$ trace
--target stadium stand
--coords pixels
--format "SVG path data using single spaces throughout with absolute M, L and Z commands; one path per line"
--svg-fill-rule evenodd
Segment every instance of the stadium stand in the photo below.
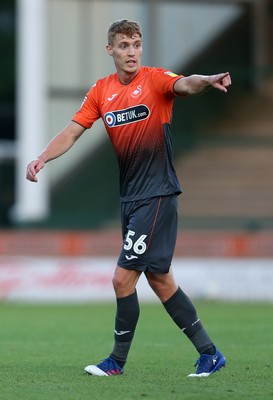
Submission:
M 272 106 L 273 92 L 272 88 L 271 91 L 267 90 L 267 94 L 257 94 L 253 97 L 246 94 L 237 98 L 234 104 L 225 112 L 226 116 L 218 121 L 212 120 L 203 130 L 203 137 L 194 150 L 180 158 L 177 162 L 177 166 L 180 179 L 183 183 L 185 192 L 180 203 L 180 215 L 182 215 L 182 225 L 189 227 L 195 226 L 235 228 L 256 229 L 273 227 L 273 182 L 272 178 L 273 164 L 273 123 Z M 273 80 L 267 83 L 268 89 L 272 86 Z

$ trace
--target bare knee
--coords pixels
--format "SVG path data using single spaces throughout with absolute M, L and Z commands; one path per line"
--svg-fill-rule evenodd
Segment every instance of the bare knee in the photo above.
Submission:
M 160 275 L 158 274 L 146 273 L 146 275 L 149 285 L 160 299 L 163 302 L 167 301 L 177 290 L 178 286 L 175 281 L 173 277 L 172 273 L 164 274 Z
M 114 276 L 112 280 L 113 287 L 115 291 L 116 295 L 116 297 L 120 297 L 119 298 L 128 296 L 134 293 L 135 291 L 137 282 L 141 273 L 140 271 L 131 270 L 127 270 L 117 266 L 115 272 Z
M 127 282 L 123 282 L 125 281 L 119 276 L 114 275 L 113 279 L 112 280 L 113 287 L 115 291 L 116 294 L 120 296 L 117 297 L 124 297 L 119 295 L 122 293 L 127 293 L 128 287 Z

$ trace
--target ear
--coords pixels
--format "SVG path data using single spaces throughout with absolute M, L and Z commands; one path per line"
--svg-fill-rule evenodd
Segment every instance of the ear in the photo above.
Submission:
M 110 56 L 112 56 L 113 52 L 112 46 L 111 45 L 107 45 L 106 48 L 107 51 Z

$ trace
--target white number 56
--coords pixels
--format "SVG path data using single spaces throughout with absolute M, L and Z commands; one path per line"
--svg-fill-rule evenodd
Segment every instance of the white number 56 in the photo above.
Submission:
M 127 250 L 133 249 L 136 254 L 143 254 L 146 250 L 146 244 L 144 241 L 147 236 L 148 235 L 141 235 L 135 242 L 135 244 L 131 238 L 132 237 L 135 235 L 135 231 L 129 230 L 126 236 L 125 240 L 124 249 Z

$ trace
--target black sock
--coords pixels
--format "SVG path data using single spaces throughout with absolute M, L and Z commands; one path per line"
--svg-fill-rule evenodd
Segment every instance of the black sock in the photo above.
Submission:
M 193 344 L 200 355 L 203 354 L 213 355 L 216 353 L 216 349 L 205 329 L 202 327 L 194 336 L 190 337 L 189 338 Z
M 166 310 L 176 324 L 191 341 L 200 355 L 201 354 L 205 353 L 209 355 L 211 351 L 215 355 L 215 347 L 213 343 L 208 335 L 201 322 L 197 315 L 196 310 L 193 304 L 189 298 L 179 287 L 172 297 L 163 304 Z
M 115 323 L 114 337 L 115 341 L 113 349 L 110 357 L 114 359 L 122 368 L 126 361 L 131 345 L 134 335 L 139 316 L 139 304 L 136 290 L 133 294 L 123 298 L 117 298 L 117 309 Z

